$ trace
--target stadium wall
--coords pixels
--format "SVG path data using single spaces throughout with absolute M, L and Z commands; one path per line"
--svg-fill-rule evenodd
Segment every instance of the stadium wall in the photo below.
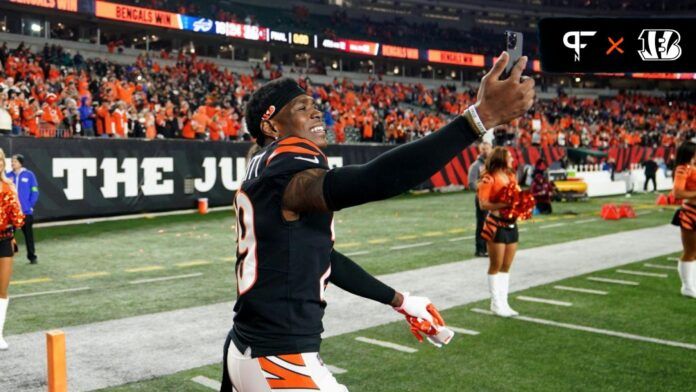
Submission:
M 247 156 L 251 143 L 224 143 L 175 140 L 159 140 L 155 141 L 102 139 L 40 139 L 20 137 L 0 137 L 0 147 L 8 156 L 19 152 L 25 156 L 25 166 L 36 174 L 40 190 L 40 197 L 35 209 L 35 221 L 47 221 L 195 208 L 199 198 L 207 198 L 210 206 L 229 206 L 245 173 Z M 335 166 L 365 162 L 393 147 L 381 145 L 331 145 L 326 150 L 330 165 Z
M 0 146 L 8 156 L 19 152 L 25 156 L 25 166 L 36 174 L 40 187 L 40 198 L 35 211 L 35 220 L 40 221 L 60 220 L 195 208 L 199 198 L 207 198 L 210 207 L 231 205 L 234 192 L 239 186 L 244 176 L 250 143 L 226 143 L 199 141 L 171 140 L 152 141 L 108 139 L 39 139 L 23 137 L 0 137 Z M 465 150 L 418 188 L 434 188 L 455 185 L 467 186 L 467 171 L 478 155 L 476 148 L 472 147 Z M 395 146 L 389 145 L 360 144 L 356 145 L 329 145 L 326 150 L 330 167 L 364 163 Z M 673 150 L 662 148 L 611 148 L 608 155 L 617 161 L 617 171 L 626 170 L 631 163 L 640 163 L 648 157 L 668 157 Z M 566 153 L 565 148 L 555 147 L 533 148 L 510 148 L 518 163 L 533 164 L 543 156 L 548 163 L 560 160 Z

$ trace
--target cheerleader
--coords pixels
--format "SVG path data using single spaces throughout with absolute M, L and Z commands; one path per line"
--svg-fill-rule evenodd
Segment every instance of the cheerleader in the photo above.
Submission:
M 511 184 L 515 184 L 516 190 L 520 190 L 512 169 L 513 158 L 506 148 L 496 147 L 487 159 L 485 166 L 485 172 L 480 180 L 477 192 L 481 209 L 489 211 L 482 232 L 482 237 L 487 243 L 489 258 L 488 280 L 491 297 L 490 309 L 494 314 L 504 317 L 516 316 L 520 313 L 513 310 L 508 304 L 509 272 L 517 248 L 518 238 L 518 228 L 515 219 L 506 219 L 501 212 L 512 207 L 510 204 L 502 201 L 502 194 Z
M 8 291 L 12 271 L 13 257 L 17 249 L 13 234 L 14 230 L 20 228 L 24 223 L 24 217 L 17 196 L 15 188 L 11 180 L 7 179 L 5 173 L 5 164 L 6 160 L 4 152 L 0 148 L 0 350 L 8 350 L 8 345 L 3 337 L 3 331 L 6 314 L 9 302 Z
M 676 199 L 683 199 L 683 204 L 676 212 L 672 220 L 672 224 L 680 227 L 683 252 L 678 264 L 679 275 L 681 280 L 681 294 L 687 297 L 696 298 L 696 173 L 696 143 L 690 142 L 685 142 L 678 147 L 675 165 L 673 192 Z

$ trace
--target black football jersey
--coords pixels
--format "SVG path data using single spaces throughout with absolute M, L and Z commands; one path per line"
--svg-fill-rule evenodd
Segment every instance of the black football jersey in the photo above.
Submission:
M 333 245 L 333 213 L 303 213 L 298 221 L 286 221 L 282 215 L 281 204 L 283 193 L 290 180 L 296 173 L 313 168 L 329 169 L 327 159 L 317 146 L 309 140 L 297 137 L 287 137 L 276 141 L 261 150 L 250 159 L 245 177 L 236 195 L 234 204 L 237 216 L 237 255 L 236 270 L 238 297 L 235 306 L 233 333 L 240 342 L 251 347 L 253 357 L 319 351 L 323 329 L 322 320 L 326 304 L 323 297 L 326 283 L 330 274 L 330 255 Z

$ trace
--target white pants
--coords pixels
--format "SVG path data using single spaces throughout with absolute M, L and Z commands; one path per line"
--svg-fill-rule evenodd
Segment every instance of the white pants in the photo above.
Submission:
M 227 360 L 228 372 L 236 392 L 270 392 L 274 391 L 291 392 L 317 391 L 326 392 L 349 392 L 344 385 L 339 384 L 320 359 L 318 353 L 290 354 L 255 358 L 251 358 L 251 350 L 247 349 L 245 354 L 240 353 L 233 343 L 229 346 Z

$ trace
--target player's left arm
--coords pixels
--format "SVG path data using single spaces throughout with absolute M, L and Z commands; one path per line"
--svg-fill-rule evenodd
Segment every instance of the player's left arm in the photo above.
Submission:
M 356 263 L 336 250 L 332 250 L 331 255 L 331 274 L 328 280 L 332 283 L 346 291 L 359 296 L 396 307 L 400 306 L 403 301 L 403 296 L 395 290 L 368 273 Z
M 356 263 L 336 250 L 332 250 L 331 257 L 331 274 L 328 280 L 337 286 L 353 294 L 392 306 L 397 311 L 405 316 L 411 331 L 416 338 L 422 342 L 424 336 L 433 344 L 439 347 L 450 342 L 454 333 L 446 327 L 443 319 L 433 304 L 425 297 L 411 296 L 407 293 L 402 294 L 382 282 L 368 273 Z

